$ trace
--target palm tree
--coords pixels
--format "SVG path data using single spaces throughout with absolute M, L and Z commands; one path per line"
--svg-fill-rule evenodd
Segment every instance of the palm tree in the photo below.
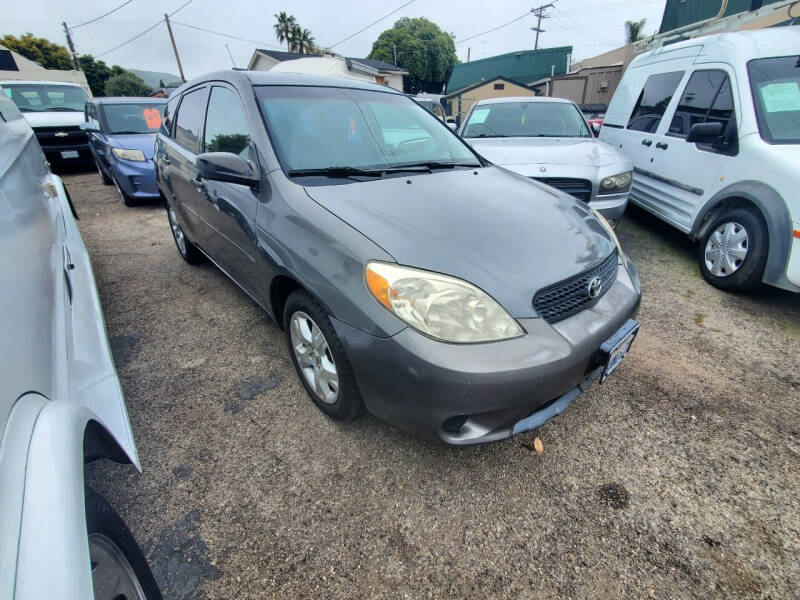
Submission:
M 292 52 L 291 41 L 293 30 L 297 27 L 295 17 L 284 12 L 275 15 L 276 21 L 274 28 L 277 39 L 281 43 L 285 41 L 287 42 L 287 50 Z
M 647 19 L 643 19 L 639 21 L 626 21 L 625 23 L 626 43 L 629 44 L 645 39 L 644 28 Z
M 302 54 L 305 53 L 307 54 L 314 53 L 315 43 L 315 39 L 309 29 L 301 29 L 298 27 L 294 36 L 294 40 L 296 51 Z

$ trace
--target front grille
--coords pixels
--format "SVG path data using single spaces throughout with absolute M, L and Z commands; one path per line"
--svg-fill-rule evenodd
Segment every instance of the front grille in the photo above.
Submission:
M 576 198 L 584 202 L 588 202 L 591 200 L 592 188 L 591 182 L 587 180 L 571 178 L 539 177 L 533 178 L 540 182 L 555 188 Z
M 549 323 L 557 322 L 593 305 L 600 299 L 616 280 L 618 265 L 617 251 L 615 251 L 600 264 L 576 276 L 538 291 L 535 296 L 533 302 L 536 312 Z M 589 296 L 589 283 L 599 277 L 601 284 L 600 292 L 594 297 Z
M 34 132 L 43 150 L 54 149 L 65 149 L 85 147 L 88 143 L 87 134 L 77 126 L 65 126 L 59 127 L 38 127 L 34 128 Z

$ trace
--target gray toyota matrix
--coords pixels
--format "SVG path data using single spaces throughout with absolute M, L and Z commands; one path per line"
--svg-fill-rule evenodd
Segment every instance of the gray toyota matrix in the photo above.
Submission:
M 365 409 L 409 431 L 452 445 L 472 444 L 500 439 L 535 428 L 562 411 L 595 380 L 605 381 L 628 351 L 639 327 L 634 318 L 640 302 L 639 273 L 622 251 L 610 225 L 584 203 L 543 184 L 496 167 L 481 158 L 439 120 L 409 98 L 386 87 L 350 80 L 295 74 L 232 71 L 211 74 L 182 85 L 170 99 L 156 144 L 155 161 L 159 187 L 166 199 L 169 222 L 179 252 L 190 264 L 208 258 L 260 304 L 283 330 L 298 377 L 317 406 L 334 419 L 352 419 Z

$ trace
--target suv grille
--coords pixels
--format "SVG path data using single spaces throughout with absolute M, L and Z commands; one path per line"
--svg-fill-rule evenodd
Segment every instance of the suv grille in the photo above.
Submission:
M 51 127 L 38 127 L 34 128 L 34 132 L 43 150 L 51 148 L 56 148 L 60 149 L 85 147 L 88 142 L 87 134 L 77 126 L 69 126 Z
M 570 178 L 533 177 L 538 181 L 555 188 L 576 198 L 584 202 L 588 202 L 591 200 L 592 188 L 591 182 L 587 180 Z
M 611 286 L 616 279 L 618 266 L 617 249 L 613 253 L 597 266 L 590 269 L 579 275 L 538 291 L 533 300 L 534 307 L 538 314 L 549 323 L 559 321 L 593 305 L 600 299 Z M 590 296 L 589 284 L 596 278 L 600 279 L 600 288 L 596 295 Z

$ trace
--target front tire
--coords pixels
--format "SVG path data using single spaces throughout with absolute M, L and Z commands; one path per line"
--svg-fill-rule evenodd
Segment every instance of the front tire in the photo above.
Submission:
M 180 254 L 185 261 L 190 264 L 199 264 L 204 258 L 202 252 L 188 239 L 179 222 L 175 211 L 167 201 L 166 208 L 169 222 L 174 241 Z
M 122 188 L 117 181 L 116 177 L 112 177 L 112 182 L 121 200 L 125 206 L 130 207 L 134 206 L 136 204 L 135 200 L 128 196 L 128 195 Z
M 145 558 L 141 550 L 124 522 L 116 512 L 98 493 L 86 488 L 86 516 L 94 594 L 95 600 L 162 600 L 162 596 Z
M 97 159 L 95 159 L 95 164 L 102 181 L 103 185 L 110 185 L 113 183 L 112 179 L 108 176 L 101 166 Z
M 334 419 L 347 421 L 355 418 L 363 411 L 363 403 L 351 368 L 343 347 L 326 313 L 315 299 L 304 290 L 295 290 L 287 299 L 284 311 L 284 331 L 291 358 L 302 384 L 311 398 L 320 410 Z
M 699 254 L 699 262 L 702 275 L 711 284 L 720 289 L 733 292 L 751 289 L 759 285 L 762 279 L 768 255 L 768 234 L 767 227 L 762 215 L 755 208 L 741 206 L 727 211 L 716 218 L 701 239 Z

